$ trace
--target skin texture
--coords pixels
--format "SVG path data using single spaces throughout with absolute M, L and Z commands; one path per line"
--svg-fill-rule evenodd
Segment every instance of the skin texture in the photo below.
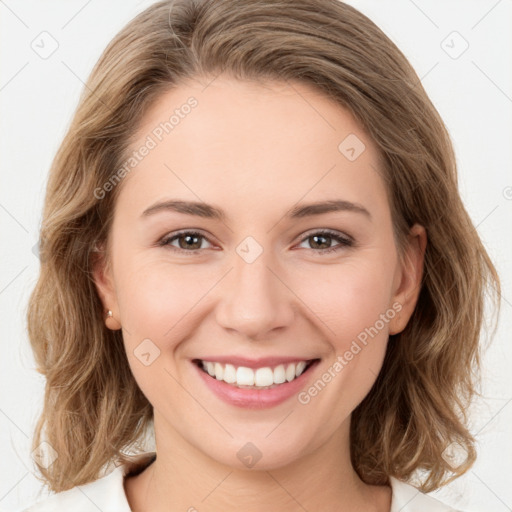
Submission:
M 154 408 L 157 460 L 140 475 L 125 479 L 125 490 L 132 510 L 199 510 L 294 511 L 390 511 L 391 488 L 363 484 L 350 463 L 349 429 L 351 413 L 370 390 L 382 365 L 389 335 L 402 331 L 416 306 L 427 236 L 421 225 L 412 227 L 404 265 L 400 263 L 394 237 L 390 209 L 375 145 L 347 111 L 304 84 L 241 82 L 222 75 L 214 80 L 191 81 L 161 96 L 146 115 L 131 148 L 138 149 L 157 126 L 192 96 L 199 102 L 122 181 L 109 240 L 110 266 L 98 264 L 93 275 L 104 305 L 122 325 L 125 347 L 134 378 Z M 320 364 L 310 372 L 306 389 L 324 374 L 365 328 L 371 326 L 395 304 L 401 309 L 308 405 L 299 403 L 296 396 L 275 407 L 251 411 L 221 402 L 203 383 L 190 360 L 213 355 L 264 356 L 295 356 L 301 359 L 321 358 Z M 165 211 L 142 218 L 142 212 L 154 203 L 171 198 L 210 203 L 226 211 L 224 221 Z M 284 214 L 294 206 L 330 199 L 341 199 L 362 205 L 371 215 L 342 211 L 290 220 Z M 157 246 L 158 240 L 181 229 L 200 230 L 203 236 L 193 248 L 174 253 L 170 246 Z M 353 238 L 355 244 L 323 255 L 321 249 L 340 245 L 335 239 L 315 243 L 311 236 L 325 228 Z M 352 162 L 337 147 L 349 134 L 356 134 L 366 149 Z M 235 250 L 248 235 L 255 239 L 264 252 L 249 264 Z M 147 367 L 133 353 L 143 339 L 150 339 L 161 354 Z M 263 456 L 251 470 L 236 455 L 247 442 L 253 443 Z M 173 248 L 187 247 L 184 239 L 172 241 Z

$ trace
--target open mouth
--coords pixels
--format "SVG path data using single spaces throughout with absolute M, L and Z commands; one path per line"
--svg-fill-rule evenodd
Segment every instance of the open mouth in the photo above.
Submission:
M 194 359 L 193 362 L 202 371 L 212 378 L 226 383 L 236 388 L 262 390 L 271 389 L 296 380 L 321 360 L 317 359 L 304 360 L 293 363 L 280 364 L 272 367 L 251 368 L 211 361 L 205 361 L 198 359 Z

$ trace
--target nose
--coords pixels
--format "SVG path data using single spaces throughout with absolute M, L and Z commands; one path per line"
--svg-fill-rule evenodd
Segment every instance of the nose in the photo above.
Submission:
M 216 309 L 216 319 L 219 325 L 227 330 L 254 341 L 268 339 L 276 333 L 272 331 L 280 331 L 291 325 L 294 320 L 296 308 L 294 304 L 296 297 L 286 284 L 286 280 L 284 274 L 271 255 L 269 251 L 264 250 L 254 261 L 250 262 L 234 253 L 233 263 L 234 267 L 224 281 L 218 292 L 220 297 Z

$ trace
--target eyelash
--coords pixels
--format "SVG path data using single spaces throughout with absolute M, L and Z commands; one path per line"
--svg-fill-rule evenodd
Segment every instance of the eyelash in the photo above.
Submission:
M 354 245 L 354 241 L 349 237 L 341 235 L 337 232 L 326 229 L 325 230 L 315 231 L 310 233 L 303 237 L 299 243 L 302 243 L 310 238 L 314 236 L 322 236 L 327 235 L 327 237 L 339 242 L 339 244 L 329 248 L 316 250 L 310 249 L 320 255 L 323 255 L 340 250 L 344 248 L 351 247 Z M 170 243 L 184 235 L 190 235 L 208 240 L 202 233 L 195 231 L 182 231 L 176 233 L 171 236 L 165 236 L 158 242 L 158 246 L 167 247 L 179 253 L 186 253 L 191 256 L 195 255 L 202 249 L 194 250 L 188 250 L 175 247 L 170 245 Z

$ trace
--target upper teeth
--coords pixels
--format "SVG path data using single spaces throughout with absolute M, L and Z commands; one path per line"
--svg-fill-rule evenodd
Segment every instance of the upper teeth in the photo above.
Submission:
M 266 367 L 255 369 L 241 366 L 239 367 L 229 364 L 222 364 L 217 362 L 201 361 L 203 367 L 211 376 L 230 384 L 234 384 L 238 386 L 248 386 L 265 387 L 283 383 L 286 381 L 290 382 L 301 375 L 304 371 L 307 363 L 306 361 L 301 361 L 297 363 L 281 364 L 274 368 Z

